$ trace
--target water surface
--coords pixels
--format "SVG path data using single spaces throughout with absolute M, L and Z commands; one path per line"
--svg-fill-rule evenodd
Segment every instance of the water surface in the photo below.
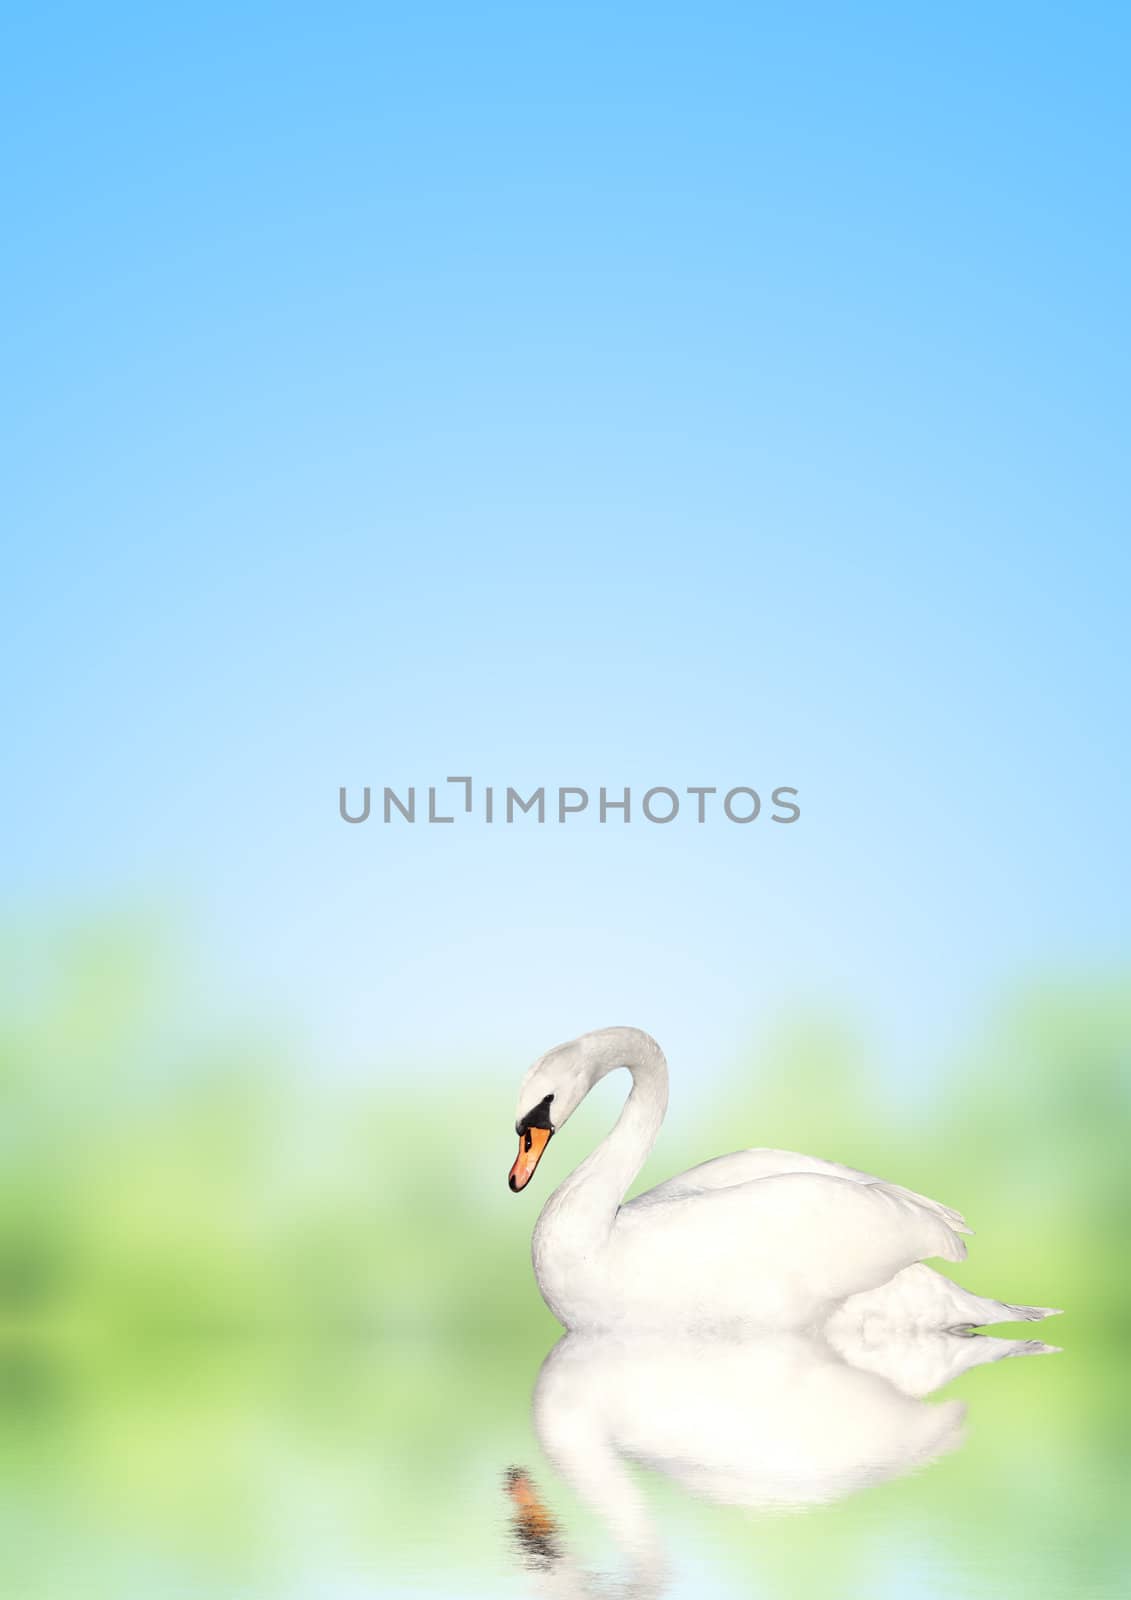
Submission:
M 1131 1554 L 1125 1514 L 1127 1411 L 1120 1362 L 1100 1341 L 1072 1333 L 1066 1317 L 1051 1325 L 1068 1349 L 980 1366 L 922 1398 L 876 1375 L 828 1367 L 793 1349 L 703 1369 L 651 1353 L 634 1366 L 631 1352 L 582 1359 L 545 1414 L 545 1347 L 520 1357 L 483 1337 L 460 1349 L 415 1340 L 199 1338 L 157 1344 L 123 1358 L 67 1349 L 65 1333 L 5 1350 L 3 1366 L 3 1510 L 8 1592 L 22 1599 L 297 1600 L 301 1597 L 504 1595 L 836 1596 L 1111 1597 L 1125 1593 Z M 715 1458 L 695 1431 L 714 1404 L 714 1430 Z M 736 1388 L 733 1411 L 717 1405 L 729 1382 Z

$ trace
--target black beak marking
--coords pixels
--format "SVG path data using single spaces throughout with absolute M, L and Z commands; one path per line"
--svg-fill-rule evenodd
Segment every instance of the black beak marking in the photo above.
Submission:
M 526 1150 L 530 1148 L 529 1132 L 530 1128 L 539 1128 L 553 1131 L 553 1126 L 549 1114 L 549 1106 L 554 1097 L 552 1093 L 545 1096 L 541 1102 L 523 1117 L 516 1125 L 516 1132 L 521 1137 L 525 1135 L 527 1139 Z

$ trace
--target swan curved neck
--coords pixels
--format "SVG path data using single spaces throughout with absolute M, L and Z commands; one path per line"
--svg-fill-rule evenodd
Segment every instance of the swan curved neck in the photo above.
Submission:
M 628 1068 L 633 1085 L 615 1127 L 567 1181 L 571 1188 L 580 1181 L 599 1189 L 614 1213 L 652 1148 L 666 1112 L 668 1095 L 668 1075 L 665 1057 L 657 1042 L 641 1030 L 617 1027 L 589 1036 L 592 1059 L 589 1088 L 618 1067 Z

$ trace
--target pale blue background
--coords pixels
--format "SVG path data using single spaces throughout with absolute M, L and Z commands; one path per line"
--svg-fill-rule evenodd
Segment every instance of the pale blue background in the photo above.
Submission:
M 1124 8 L 1017 6 L 382 7 L 42 8 L 6 20 L 5 224 L 8 775 L 4 787 L 4 877 L 18 920 L 139 909 L 185 937 L 200 1015 L 264 1014 L 334 1064 L 496 1061 L 509 1094 L 516 1065 L 560 1036 L 616 1020 L 651 1027 L 680 1062 L 721 1063 L 782 1007 L 817 1004 L 854 1017 L 910 1083 L 1005 984 L 1046 969 L 1102 968 L 1126 954 L 1127 15 Z M 797 784 L 805 811 L 797 827 L 519 830 L 345 828 L 335 816 L 338 784 L 427 783 L 454 771 L 503 784 Z

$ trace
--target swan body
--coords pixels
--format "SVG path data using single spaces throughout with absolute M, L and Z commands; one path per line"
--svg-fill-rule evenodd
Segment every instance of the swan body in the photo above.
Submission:
M 598 1080 L 621 1066 L 632 1074 L 632 1088 L 615 1128 L 548 1198 L 534 1230 L 531 1254 L 540 1291 L 555 1316 L 569 1330 L 714 1329 L 747 1325 L 792 1330 L 873 1325 L 894 1331 L 921 1328 L 949 1329 L 1045 1317 L 1047 1308 L 1013 1306 L 972 1295 L 920 1263 L 933 1256 L 955 1263 L 966 1257 L 962 1214 L 926 1197 L 848 1167 L 791 1152 L 756 1148 L 709 1160 L 625 1203 L 623 1198 L 654 1142 L 666 1112 L 668 1080 L 665 1057 L 654 1039 L 638 1029 L 619 1027 L 599 1030 L 551 1050 L 531 1067 L 520 1090 L 516 1127 L 521 1146 L 509 1180 L 512 1191 L 524 1188 L 551 1138 Z

